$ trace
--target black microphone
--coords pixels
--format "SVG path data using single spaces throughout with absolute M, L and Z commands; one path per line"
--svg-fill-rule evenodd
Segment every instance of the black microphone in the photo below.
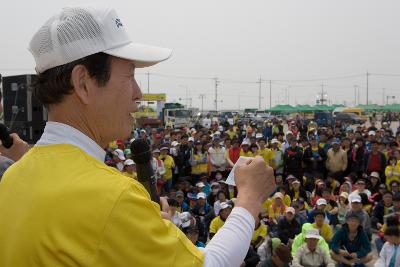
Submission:
M 152 154 L 150 148 L 148 144 L 145 140 L 141 139 L 137 139 L 132 142 L 130 147 L 132 155 L 132 158 L 136 164 L 137 177 L 139 182 L 144 186 L 151 196 L 151 200 L 160 204 L 160 199 L 156 187 L 156 180 L 152 166 L 151 162 L 152 158 Z
M 7 128 L 4 124 L 0 124 L 0 139 L 2 143 L 3 146 L 8 149 L 9 148 L 13 145 L 13 140 Z

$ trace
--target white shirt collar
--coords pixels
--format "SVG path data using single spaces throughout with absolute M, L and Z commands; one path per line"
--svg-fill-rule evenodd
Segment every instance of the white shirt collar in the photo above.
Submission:
M 69 125 L 62 123 L 52 121 L 48 121 L 45 127 L 44 132 L 40 139 L 40 140 L 35 144 L 39 146 L 55 144 L 70 144 L 76 146 L 80 148 L 93 157 L 97 159 L 102 162 L 104 162 L 106 153 L 104 149 L 99 146 L 96 142 L 80 131 L 73 127 Z

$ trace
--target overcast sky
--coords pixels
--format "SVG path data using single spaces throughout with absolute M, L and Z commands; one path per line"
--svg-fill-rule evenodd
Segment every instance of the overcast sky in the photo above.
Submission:
M 172 58 L 154 67 L 137 70 L 137 79 L 143 91 L 147 92 L 147 80 L 146 71 L 150 72 L 150 92 L 156 93 L 165 92 L 169 101 L 180 101 L 185 105 L 187 87 L 193 106 L 201 107 L 200 94 L 205 94 L 204 109 L 214 109 L 214 76 L 221 80 L 218 89 L 219 97 L 223 102 L 218 103 L 219 109 L 233 109 L 249 107 L 258 107 L 259 79 L 272 80 L 272 105 L 286 103 L 288 98 L 290 104 L 314 104 L 322 83 L 331 103 L 341 103 L 354 104 L 355 96 L 354 85 L 360 86 L 360 104 L 366 103 L 366 71 L 373 73 L 369 78 L 369 102 L 381 104 L 387 99 L 381 94 L 394 95 L 400 103 L 400 0 L 375 1 L 369 0 L 300 0 L 287 1 L 247 0 L 212 0 L 192 1 L 188 0 L 94 1 L 39 0 L 31 1 L 3 1 L 0 22 L 1 47 L 0 52 L 0 71 L 3 75 L 33 73 L 34 61 L 27 48 L 30 39 L 36 30 L 53 14 L 66 6 L 88 5 L 92 3 L 110 5 L 116 9 L 132 38 L 136 42 L 168 47 L 174 50 Z M 269 81 L 262 83 L 262 108 L 269 108 Z

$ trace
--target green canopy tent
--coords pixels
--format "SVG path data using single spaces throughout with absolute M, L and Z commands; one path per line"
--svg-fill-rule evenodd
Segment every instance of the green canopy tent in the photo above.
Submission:
M 365 105 L 361 104 L 357 106 L 357 108 L 361 108 L 365 110 L 366 111 L 373 111 L 382 110 L 382 106 L 375 104 L 371 104 Z
M 332 111 L 336 108 L 335 107 L 326 105 L 316 105 L 312 107 L 314 110 L 315 111 Z
M 388 104 L 384 106 L 383 106 L 382 110 L 387 111 L 400 111 L 400 104 Z
M 268 110 L 268 112 L 275 113 L 289 113 L 297 111 L 292 106 L 288 105 L 277 105 Z
M 312 112 L 315 110 L 309 105 L 298 105 L 292 108 L 294 108 L 294 111 L 307 113 L 308 112 Z

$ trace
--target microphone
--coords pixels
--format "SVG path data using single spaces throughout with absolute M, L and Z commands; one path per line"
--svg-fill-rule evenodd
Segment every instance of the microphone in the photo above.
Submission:
M 156 180 L 151 162 L 152 158 L 152 154 L 150 148 L 148 144 L 145 140 L 141 139 L 137 139 L 132 142 L 130 147 L 132 155 L 132 158 L 136 164 L 137 177 L 139 182 L 144 186 L 151 196 L 151 200 L 160 204 L 160 198 L 157 192 L 156 185 Z
M 11 136 L 10 138 L 10 134 L 7 128 L 4 124 L 0 124 L 0 139 L 2 143 L 3 146 L 8 149 L 9 148 L 13 145 L 13 140 Z

